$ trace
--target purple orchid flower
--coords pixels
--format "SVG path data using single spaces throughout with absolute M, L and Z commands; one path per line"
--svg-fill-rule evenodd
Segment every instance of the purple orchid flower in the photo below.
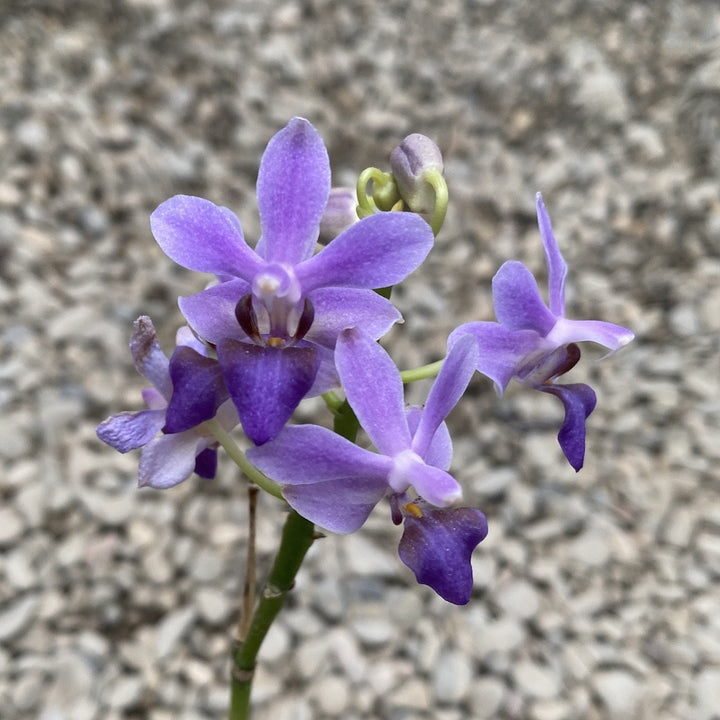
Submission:
M 164 252 L 184 268 L 217 274 L 220 283 L 196 295 L 180 298 L 180 307 L 189 325 L 199 337 L 217 348 L 217 355 L 226 387 L 237 408 L 244 431 L 254 443 L 261 444 L 276 436 L 304 396 L 322 393 L 338 384 L 332 357 L 338 333 L 348 326 L 359 326 L 376 339 L 402 318 L 390 302 L 371 290 L 399 283 L 425 259 L 434 241 L 431 229 L 420 217 L 407 213 L 380 213 L 353 224 L 313 256 L 321 219 L 330 194 L 330 170 L 327 152 L 319 134 L 307 120 L 296 118 L 272 138 L 262 158 L 256 187 L 262 234 L 254 251 L 244 240 L 240 222 L 231 211 L 198 197 L 176 196 L 161 204 L 151 216 L 151 230 Z M 182 401 L 187 409 L 193 402 L 191 394 Z
M 453 449 L 444 419 L 462 395 L 477 365 L 477 348 L 471 338 L 459 339 L 448 355 L 431 390 L 425 408 L 405 408 L 402 378 L 388 354 L 366 333 L 354 328 L 341 332 L 336 349 L 337 369 L 349 402 L 378 452 L 371 452 L 322 427 L 307 425 L 286 427 L 272 443 L 249 449 L 248 458 L 259 468 L 280 483 L 286 501 L 305 518 L 333 532 L 350 533 L 360 528 L 381 498 L 389 496 L 394 524 L 405 521 L 399 552 L 404 563 L 414 571 L 419 582 L 429 585 L 443 598 L 458 605 L 467 603 L 472 590 L 471 553 L 488 532 L 485 516 L 477 509 L 448 507 L 461 498 L 461 488 L 448 471 Z
M 584 423 L 596 405 L 596 395 L 590 386 L 581 383 L 557 384 L 557 379 L 572 368 L 581 357 L 577 342 L 593 341 L 614 352 L 630 342 L 635 336 L 630 330 L 607 322 L 588 320 L 572 320 L 565 317 L 565 282 L 567 266 L 559 250 L 541 195 L 537 192 L 536 201 L 538 221 L 548 267 L 549 307 L 542 300 L 537 283 L 529 269 L 522 262 L 510 261 L 503 264 L 493 279 L 493 297 L 495 312 L 499 322 L 472 322 L 461 325 L 452 332 L 448 341 L 450 347 L 468 333 L 476 338 L 480 352 L 477 370 L 493 380 L 500 396 L 512 378 L 532 388 L 555 395 L 564 403 L 565 417 L 558 435 L 559 444 L 572 467 L 578 472 L 584 463 L 586 427 Z
M 194 472 L 205 478 L 214 478 L 217 464 L 217 442 L 213 435 L 197 424 L 172 433 L 166 427 L 167 416 L 174 400 L 172 376 L 170 362 L 157 342 L 155 329 L 149 316 L 142 316 L 135 321 L 130 347 L 137 371 L 150 381 L 153 386 L 142 391 L 142 395 L 148 409 L 137 412 L 123 412 L 110 417 L 98 426 L 97 435 L 101 440 L 122 453 L 142 447 L 138 481 L 140 487 L 147 486 L 162 489 L 174 486 L 185 480 Z M 196 340 L 188 328 L 181 328 L 177 334 L 177 352 L 186 351 L 199 355 L 205 351 L 203 345 Z M 229 400 L 219 406 L 209 417 L 215 416 L 225 429 L 229 430 L 238 423 L 237 412 Z M 180 416 L 181 408 L 174 411 Z

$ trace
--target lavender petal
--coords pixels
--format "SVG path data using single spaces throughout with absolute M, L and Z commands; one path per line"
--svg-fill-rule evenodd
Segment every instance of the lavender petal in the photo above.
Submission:
M 262 236 L 260 247 L 265 259 L 294 265 L 312 254 L 319 230 L 319 224 L 327 202 L 330 190 L 330 166 L 326 149 L 316 129 L 305 119 L 296 117 L 270 140 L 262 159 L 257 182 L 257 194 Z

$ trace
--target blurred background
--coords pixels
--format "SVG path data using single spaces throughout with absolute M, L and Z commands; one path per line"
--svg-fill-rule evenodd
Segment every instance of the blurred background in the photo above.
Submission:
M 634 329 L 638 339 L 621 353 L 597 364 L 602 351 L 588 346 L 572 377 L 594 384 L 600 401 L 590 420 L 585 468 L 575 475 L 555 442 L 563 411 L 556 399 L 512 387 L 503 399 L 479 376 L 449 420 L 456 448 L 453 469 L 470 503 L 486 512 L 491 532 L 474 554 L 475 592 L 467 607 L 450 606 L 420 585 L 397 557 L 398 530 L 380 505 L 361 532 L 315 543 L 288 604 L 262 650 L 255 688 L 258 720 L 672 719 L 707 720 L 720 717 L 720 167 L 720 6 L 713 0 L 503 2 L 495 0 L 274 1 L 218 0 L 0 0 L 0 715 L 8 720 L 204 720 L 226 716 L 229 642 L 238 617 L 247 524 L 244 485 L 228 461 L 215 481 L 191 480 L 169 491 L 136 490 L 137 453 L 121 456 L 95 439 L 95 425 L 111 413 L 140 408 L 142 386 L 126 347 L 134 318 L 150 314 L 168 351 L 180 321 L 176 296 L 200 291 L 207 279 L 177 267 L 155 246 L 147 216 L 161 201 L 180 192 L 200 195 L 237 211 L 250 241 L 259 233 L 254 187 L 260 156 L 269 138 L 295 114 L 311 119 L 328 144 L 335 184 L 350 184 L 368 164 L 386 168 L 388 152 L 411 131 L 429 134 L 443 149 L 451 200 L 448 218 L 428 261 L 393 294 L 406 320 L 382 341 L 403 369 L 440 359 L 448 333 L 460 322 L 493 318 L 490 279 L 505 259 L 523 260 L 544 283 L 544 259 L 534 213 L 534 193 L 541 189 L 569 270 L 568 316 L 608 320 Z M 279 504 L 269 497 L 260 503 L 259 566 L 265 574 L 283 517 Z M 319 403 L 309 402 L 297 418 L 329 422 Z M 428 385 L 418 384 L 409 397 L 421 402 Z

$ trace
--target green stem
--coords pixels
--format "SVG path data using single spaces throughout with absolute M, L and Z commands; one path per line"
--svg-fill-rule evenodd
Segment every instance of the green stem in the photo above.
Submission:
M 205 422 L 206 426 L 215 437 L 231 458 L 248 478 L 262 489 L 277 498 L 284 499 L 281 490 L 280 486 L 255 467 L 247 458 L 245 454 L 228 433 L 227 433 L 215 417 Z
M 235 645 L 232 655 L 233 660 L 230 709 L 229 720 L 248 720 L 250 716 L 250 696 L 257 655 L 261 645 L 272 623 L 282 607 L 305 555 L 315 539 L 314 525 L 294 511 L 290 511 L 284 527 L 280 546 L 273 566 L 244 641 Z
M 436 377 L 439 372 L 444 360 L 441 360 L 427 365 L 412 369 L 403 371 L 400 373 L 403 383 L 408 383 L 429 378 Z

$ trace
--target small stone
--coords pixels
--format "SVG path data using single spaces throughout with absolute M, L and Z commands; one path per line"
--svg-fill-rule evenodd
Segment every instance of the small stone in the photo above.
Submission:
M 142 690 L 142 679 L 137 676 L 121 676 L 115 683 L 108 694 L 107 701 L 109 707 L 115 710 L 121 710 L 133 706 L 137 701 Z
M 350 624 L 352 630 L 357 637 L 361 644 L 370 649 L 377 649 L 385 646 L 396 636 L 396 628 L 387 619 L 380 617 L 359 617 L 352 620 Z
M 346 681 L 335 675 L 330 675 L 322 678 L 317 682 L 311 690 L 310 698 L 315 701 L 318 708 L 322 713 L 331 717 L 342 717 L 348 706 L 350 696 L 348 687 Z
M 489 624 L 482 631 L 482 641 L 478 643 L 478 652 L 481 660 L 483 655 L 494 652 L 505 655 L 517 648 L 525 641 L 525 632 L 518 619 L 510 617 L 505 617 Z
M 591 529 L 578 536 L 569 546 L 569 554 L 571 559 L 579 564 L 597 568 L 603 567 L 607 562 L 610 556 L 610 551 L 607 534 L 598 529 Z
M 37 704 L 43 693 L 45 681 L 41 673 L 32 672 L 23 675 L 18 679 L 14 681 L 14 686 L 12 690 L 12 698 L 14 706 L 22 713 L 28 713 L 36 708 Z
M 713 720 L 717 717 L 718 709 L 718 688 L 720 688 L 720 669 L 716 668 L 708 668 L 701 671 L 697 676 L 695 682 L 695 707 L 692 716 L 693 720 Z
M 558 694 L 560 688 L 560 684 L 556 675 L 550 668 L 527 661 L 521 661 L 513 664 L 513 679 L 517 687 L 524 695 L 532 698 L 547 699 L 554 697 Z
M 157 628 L 156 643 L 155 651 L 157 659 L 162 659 L 173 653 L 178 643 L 193 624 L 196 616 L 196 609 L 192 606 L 188 606 L 177 610 L 164 616 Z
M 596 673 L 592 680 L 593 687 L 614 720 L 631 720 L 635 717 L 641 689 L 636 679 L 628 672 L 621 670 L 607 670 Z
M 0 642 L 6 642 L 23 633 L 28 627 L 34 618 L 39 605 L 39 598 L 35 595 L 28 595 L 6 605 L 0 613 Z
M 196 603 L 199 614 L 202 619 L 212 625 L 223 624 L 228 620 L 230 613 L 230 603 L 227 597 L 223 592 L 211 587 L 201 587 L 196 594 Z M 263 653 L 269 638 L 272 633 L 274 628 L 279 626 L 274 624 L 269 632 L 268 637 L 263 645 Z
M 547 699 L 545 700 L 540 700 L 532 704 L 530 711 L 530 718 L 533 720 L 566 720 L 573 715 L 573 707 L 567 702 L 560 699 Z
M 427 709 L 430 705 L 431 698 L 426 682 L 417 678 L 410 678 L 389 694 L 388 703 L 393 709 L 411 710 L 421 712 Z
M 461 702 L 466 698 L 469 692 L 473 676 L 473 665 L 471 660 L 463 653 L 456 651 L 447 651 L 442 653 L 434 669 L 433 676 L 433 691 L 438 702 L 442 704 L 453 704 Z
M 513 617 L 524 619 L 528 619 L 534 616 L 537 612 L 539 608 L 539 597 L 535 588 L 529 582 L 520 579 L 510 581 L 498 589 L 495 594 L 495 602 L 500 609 L 505 613 Z
M 498 497 L 505 493 L 510 486 L 518 480 L 518 472 L 511 468 L 500 468 L 492 470 L 486 470 L 472 481 L 472 488 L 475 493 L 487 498 Z M 467 473 L 472 477 L 472 473 Z
M 500 679 L 491 676 L 489 677 L 482 677 L 474 681 L 471 690 L 471 699 L 472 717 L 481 720 L 496 718 L 502 705 L 506 692 L 506 688 L 504 684 Z
M 361 534 L 355 533 L 344 538 L 342 549 L 344 551 L 346 566 L 348 573 L 364 576 L 376 576 L 393 578 L 398 575 L 399 566 L 395 558 L 379 548 L 370 540 Z

